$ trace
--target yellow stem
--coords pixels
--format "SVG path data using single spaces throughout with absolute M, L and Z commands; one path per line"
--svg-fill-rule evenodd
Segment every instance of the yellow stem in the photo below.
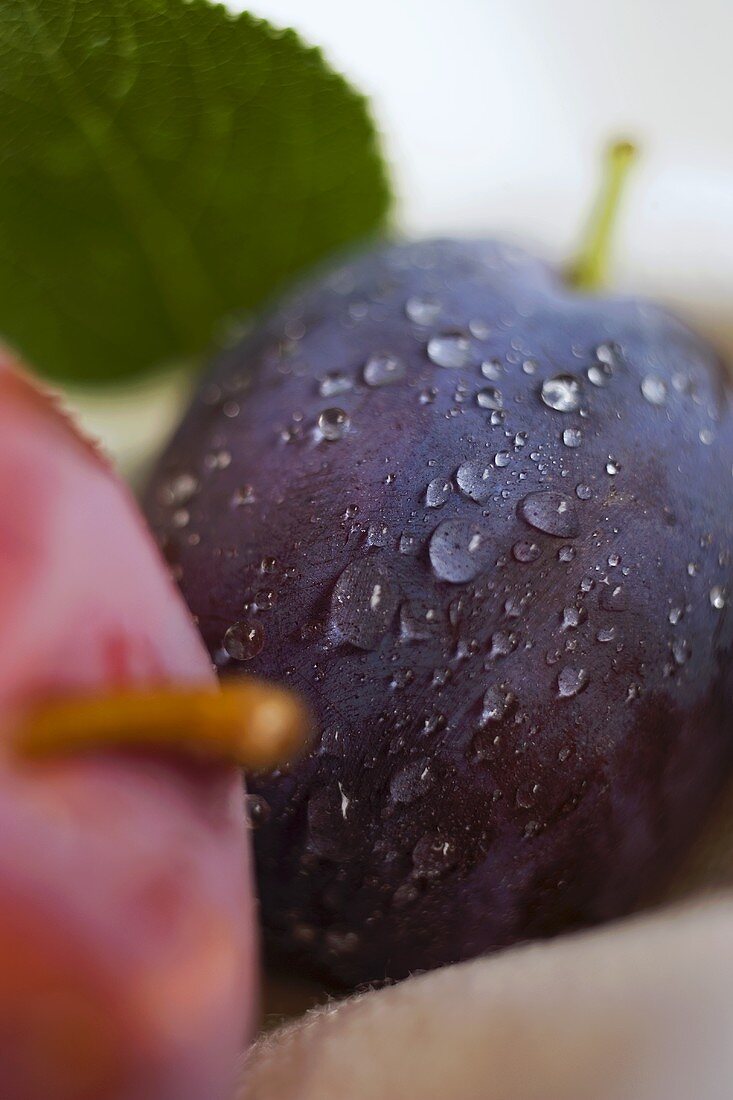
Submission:
M 622 195 L 629 171 L 637 155 L 637 149 L 631 142 L 621 141 L 611 145 L 607 152 L 601 187 L 580 252 L 570 269 L 568 277 L 570 284 L 581 290 L 592 291 L 602 289 L 606 282 L 610 258 L 611 246 Z
M 256 680 L 244 678 L 226 682 L 220 690 L 166 686 L 49 701 L 31 711 L 14 734 L 13 746 L 18 754 L 27 758 L 44 758 L 109 748 L 126 748 L 174 752 L 197 760 L 230 762 L 252 771 L 269 769 L 289 761 L 305 748 L 312 726 L 302 704 L 290 692 Z

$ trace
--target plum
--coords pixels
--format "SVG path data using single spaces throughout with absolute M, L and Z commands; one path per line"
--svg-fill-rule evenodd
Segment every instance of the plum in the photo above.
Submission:
M 673 864 L 714 797 L 731 762 L 731 548 L 733 529 L 733 414 L 724 365 L 707 343 L 659 305 L 631 298 L 577 293 L 553 268 L 513 247 L 477 240 L 385 244 L 343 262 L 301 286 L 217 357 L 151 481 L 146 509 L 222 676 L 250 671 L 292 684 L 310 700 L 320 723 L 319 745 L 298 766 L 250 781 L 257 869 L 265 938 L 273 957 L 345 985 L 393 978 L 630 911 Z

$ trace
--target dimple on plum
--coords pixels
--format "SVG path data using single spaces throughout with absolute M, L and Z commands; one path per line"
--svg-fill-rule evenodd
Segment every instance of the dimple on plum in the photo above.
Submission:
M 307 696 L 320 721 L 319 746 L 288 772 L 249 779 L 257 807 L 254 837 L 265 936 L 272 954 L 343 984 L 394 978 L 532 937 L 550 935 L 627 912 L 676 859 L 712 800 L 731 761 L 731 547 L 733 539 L 733 420 L 729 387 L 716 352 L 673 316 L 647 301 L 575 293 L 550 268 L 515 249 L 483 241 L 428 241 L 379 247 L 327 271 L 289 296 L 235 345 L 221 352 L 161 462 L 148 492 L 147 509 L 222 676 L 251 672 L 285 682 Z M 181 484 L 186 484 L 186 525 L 178 520 Z

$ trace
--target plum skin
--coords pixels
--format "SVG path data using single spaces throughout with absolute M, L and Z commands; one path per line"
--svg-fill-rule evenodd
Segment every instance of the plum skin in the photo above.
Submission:
M 730 729 L 732 622 L 727 603 L 733 509 L 733 416 L 723 364 L 707 343 L 658 306 L 635 299 L 575 294 L 549 267 L 517 250 L 486 241 L 428 241 L 380 246 L 325 272 L 287 296 L 246 335 L 219 354 L 150 482 L 146 508 L 221 674 L 254 673 L 286 682 L 306 696 L 319 718 L 321 741 L 305 760 L 273 776 L 250 776 L 264 939 L 273 958 L 346 986 L 393 978 L 628 912 L 674 864 L 712 801 L 732 762 Z M 226 630 L 238 621 L 258 636 L 250 660 L 233 660 L 223 648 Z M 183 475 L 196 482 L 183 516 L 171 503 L 170 484 Z

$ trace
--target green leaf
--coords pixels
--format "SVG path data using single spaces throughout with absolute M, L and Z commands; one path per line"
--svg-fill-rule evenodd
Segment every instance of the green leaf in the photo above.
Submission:
M 374 130 L 364 99 L 326 65 L 318 51 L 304 46 L 293 31 L 280 32 L 247 14 L 236 16 L 203 0 L 2 0 L 0 7 L 0 332 L 38 368 L 57 378 L 89 382 L 131 376 L 155 365 L 201 352 L 221 317 L 252 308 L 295 273 L 338 247 L 376 232 L 383 226 L 391 197 Z

